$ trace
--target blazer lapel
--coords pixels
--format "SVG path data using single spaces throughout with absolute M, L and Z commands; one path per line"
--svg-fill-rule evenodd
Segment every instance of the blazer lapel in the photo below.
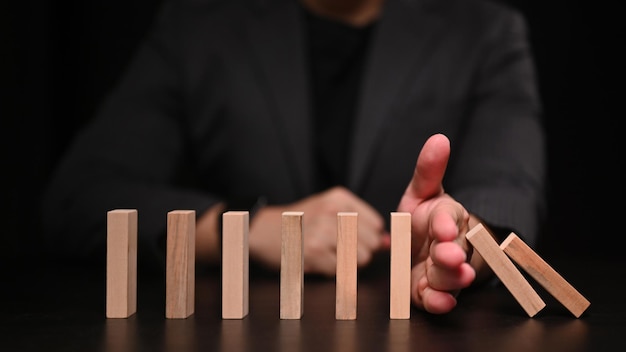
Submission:
M 312 190 L 312 153 L 308 72 L 306 66 L 304 32 L 300 10 L 295 1 L 259 1 L 248 26 L 248 31 L 255 63 L 259 65 L 258 70 L 261 81 L 267 93 L 267 102 L 274 111 L 270 111 L 283 141 L 283 150 L 294 175 L 296 194 L 304 195 Z
M 388 0 L 383 15 L 374 35 L 369 60 L 366 68 L 357 116 L 355 122 L 355 133 L 352 140 L 349 170 L 349 186 L 358 191 L 366 182 L 370 163 L 384 134 L 387 123 L 402 102 L 403 93 L 406 89 L 408 79 L 413 80 L 419 73 L 422 63 L 428 54 L 428 48 L 434 44 L 434 31 L 442 30 L 442 26 L 435 17 L 424 16 L 423 1 Z

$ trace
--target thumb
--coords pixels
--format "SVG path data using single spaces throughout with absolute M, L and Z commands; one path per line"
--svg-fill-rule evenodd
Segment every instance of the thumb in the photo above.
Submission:
M 407 211 L 412 213 L 416 206 L 423 201 L 436 196 L 443 192 L 442 182 L 450 155 L 450 143 L 448 138 L 442 134 L 435 134 L 430 137 L 423 146 L 417 159 L 416 165 L 413 176 L 406 189 L 401 199 L 398 211 Z

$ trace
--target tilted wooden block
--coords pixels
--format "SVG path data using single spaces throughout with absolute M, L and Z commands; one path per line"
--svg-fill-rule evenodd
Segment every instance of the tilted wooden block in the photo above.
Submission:
M 478 224 L 465 235 L 467 239 L 475 249 L 482 257 L 530 317 L 534 316 L 545 307 L 545 303 L 539 296 L 508 256 L 504 253 L 495 240 L 482 224 Z
M 410 319 L 411 300 L 410 296 L 411 268 L 411 213 L 391 212 L 391 238 L 390 261 L 390 319 Z
M 248 243 L 249 221 L 249 211 L 227 211 L 222 216 L 222 319 L 242 319 L 248 315 L 249 309 L 249 248 Z
M 303 212 L 284 212 L 282 215 L 282 229 L 281 256 L 280 279 L 280 319 L 302 319 L 303 311 L 304 272 L 303 269 L 304 264 L 303 259 Z
M 107 212 L 107 263 L 106 314 L 107 318 L 127 318 L 136 313 L 137 287 L 137 209 L 118 209 Z
M 167 213 L 167 242 L 166 265 L 166 318 L 173 319 L 183 319 L 188 317 L 194 313 L 195 299 L 195 227 L 196 215 L 194 210 L 174 210 Z
M 590 302 L 583 296 L 568 282 L 558 273 L 530 247 L 520 238 L 515 233 L 511 233 L 500 245 L 503 251 L 515 262 L 561 303 L 577 318 L 590 306 Z

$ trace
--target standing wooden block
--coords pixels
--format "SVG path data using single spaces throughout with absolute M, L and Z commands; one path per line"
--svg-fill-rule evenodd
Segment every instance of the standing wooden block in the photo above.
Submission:
M 303 253 L 303 212 L 284 212 L 282 215 L 282 228 L 280 282 L 280 319 L 301 319 L 303 312 L 303 292 L 304 288 Z
M 137 268 L 137 210 L 131 209 L 118 209 L 107 212 L 107 268 L 106 313 L 107 318 L 127 318 L 136 312 Z
M 168 212 L 167 221 L 167 245 L 166 268 L 166 318 L 173 319 L 183 319 L 188 317 L 194 313 L 195 295 L 195 229 L 196 215 L 194 210 L 176 210 Z
M 511 233 L 501 244 L 500 246 L 506 254 L 570 311 L 576 318 L 580 317 L 585 310 L 590 306 L 590 302 L 584 297 L 533 250 L 515 234 Z
M 546 305 L 533 288 L 498 245 L 495 240 L 482 224 L 478 224 L 465 235 L 467 239 L 483 258 L 506 287 L 531 318 L 539 312 Z
M 227 211 L 222 216 L 222 319 L 242 319 L 248 314 L 249 306 L 249 249 L 248 245 L 249 215 L 248 211 Z
M 336 320 L 355 320 L 357 316 L 357 213 L 353 212 L 339 212 L 337 215 L 338 222 L 337 231 L 337 258 L 336 281 Z
M 407 213 L 391 212 L 391 219 L 390 278 L 390 319 L 409 319 L 410 315 L 411 301 L 410 297 L 411 267 L 411 214 Z

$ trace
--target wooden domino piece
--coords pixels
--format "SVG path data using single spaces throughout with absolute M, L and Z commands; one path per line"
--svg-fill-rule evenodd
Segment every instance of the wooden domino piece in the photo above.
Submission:
M 301 319 L 303 312 L 303 292 L 304 288 L 303 253 L 303 212 L 284 212 L 282 215 L 282 223 L 281 234 L 282 238 L 281 245 L 280 289 L 280 319 Z
M 590 302 L 583 296 L 545 261 L 529 246 L 520 238 L 515 233 L 511 233 L 501 244 L 500 246 L 505 253 L 562 304 L 577 318 L 590 306 Z
M 222 214 L 222 319 L 242 319 L 248 315 L 249 307 L 249 250 L 248 243 L 249 221 L 249 211 L 228 211 Z
M 467 239 L 475 249 L 482 257 L 530 317 L 534 316 L 545 307 L 545 303 L 539 296 L 508 256 L 504 253 L 495 240 L 482 224 L 478 224 L 465 235 Z
M 137 287 L 137 209 L 117 209 L 107 212 L 107 256 L 106 314 L 107 318 L 127 318 L 136 313 Z
M 336 320 L 355 320 L 357 316 L 357 219 L 358 215 L 354 212 L 339 212 L 337 215 L 337 256 L 336 279 Z
M 166 265 L 166 318 L 171 319 L 182 319 L 187 318 L 194 313 L 195 297 L 195 233 L 196 213 L 192 210 L 175 210 L 167 213 L 167 242 Z
M 409 319 L 410 315 L 411 301 L 410 297 L 411 267 L 411 213 L 391 212 L 391 237 L 390 260 L 390 319 Z

